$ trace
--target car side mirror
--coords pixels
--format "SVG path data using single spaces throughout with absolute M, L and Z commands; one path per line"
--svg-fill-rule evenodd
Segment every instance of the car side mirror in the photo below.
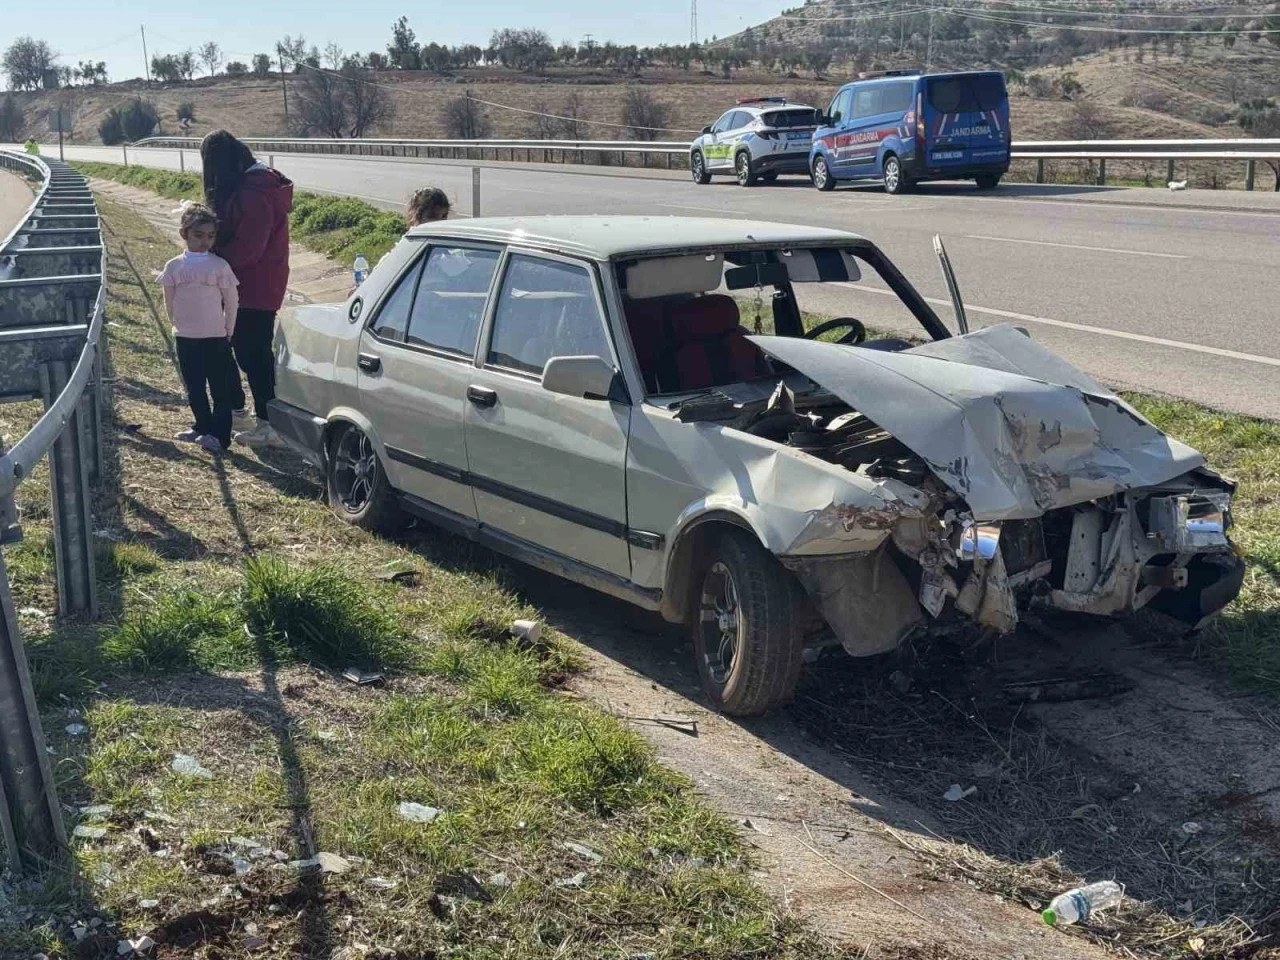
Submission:
M 819 127 L 825 127 L 833 125 L 833 118 L 825 114 L 821 114 L 816 118 L 816 122 Z
M 712 131 L 712 127 L 710 125 L 703 127 L 702 132 L 704 134 L 710 134 Z
M 618 380 L 618 372 L 610 362 L 598 356 L 563 356 L 550 358 L 545 365 L 542 376 L 542 388 L 554 393 L 581 398 L 606 400 L 625 400 L 625 392 Z

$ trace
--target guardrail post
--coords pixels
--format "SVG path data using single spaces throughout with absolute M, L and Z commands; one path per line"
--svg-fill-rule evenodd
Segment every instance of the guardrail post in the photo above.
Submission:
M 274 155 L 269 153 L 268 158 L 268 164 L 269 168 L 274 169 Z
M 96 581 L 94 566 L 87 459 L 84 455 L 82 432 L 89 428 L 81 407 L 70 414 L 64 428 L 50 450 L 52 508 L 58 602 L 61 616 L 85 614 L 93 618 L 97 612 Z M 62 392 L 70 379 L 71 365 L 64 360 L 42 364 L 40 375 L 43 398 L 47 410 Z
M 1175 160 L 1171 158 L 1167 161 L 1167 173 L 1166 182 L 1172 182 L 1175 178 Z
M 1099 161 L 1097 179 L 1097 185 L 1102 186 L 1106 185 L 1106 158 L 1101 158 Z
M 472 217 L 479 217 L 481 208 L 480 167 L 472 167 Z
M 1036 162 L 1036 169 L 1035 182 L 1038 184 L 1044 184 L 1045 168 L 1045 162 L 1043 158 L 1038 158 Z
M 185 173 L 185 160 L 184 151 L 180 149 L 179 151 L 180 171 Z
M 19 632 L 3 556 L 0 551 L 0 727 L 5 733 L 0 739 L 0 829 L 14 872 L 29 872 L 33 877 L 44 873 L 50 864 L 63 861 L 67 848 L 67 840 L 26 658 L 25 648 Z
M 1253 159 L 1247 159 L 1246 164 L 1245 190 L 1250 191 L 1254 190 L 1255 180 L 1255 171 L 1256 161 Z
M 128 167 L 128 163 L 127 144 L 122 142 L 123 162 L 124 167 Z

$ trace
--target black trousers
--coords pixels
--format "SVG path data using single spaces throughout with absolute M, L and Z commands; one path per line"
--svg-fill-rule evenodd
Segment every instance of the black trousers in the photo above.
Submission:
M 194 420 L 192 427 L 197 433 L 215 436 L 225 449 L 230 446 L 231 438 L 233 388 L 238 379 L 230 343 L 223 337 L 203 338 L 189 338 L 180 336 L 175 338 L 178 361 Z
M 276 312 L 241 307 L 238 311 L 232 342 L 236 362 L 247 378 L 254 401 L 255 415 L 261 419 L 267 419 L 267 405 L 275 395 L 275 373 L 273 340 Z M 238 373 L 235 374 L 232 401 L 232 409 L 245 409 L 246 397 Z

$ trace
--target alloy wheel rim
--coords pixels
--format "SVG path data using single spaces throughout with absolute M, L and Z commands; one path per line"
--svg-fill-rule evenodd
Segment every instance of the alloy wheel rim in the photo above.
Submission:
M 366 507 L 372 498 L 378 470 L 378 461 L 368 437 L 358 430 L 349 430 L 343 435 L 335 455 L 337 492 L 339 501 L 348 513 L 357 514 Z
M 701 179 L 703 172 L 703 161 L 700 154 L 695 154 L 693 161 L 693 175 L 695 179 Z
M 709 676 L 716 684 L 724 685 L 731 675 L 740 646 L 742 623 L 738 591 L 732 574 L 722 562 L 715 562 L 708 571 L 704 581 L 700 603 L 700 623 L 704 639 L 704 659 Z
M 744 155 L 740 155 L 737 162 L 737 168 L 738 178 L 741 183 L 745 184 L 749 178 L 749 159 Z
M 828 174 L 827 167 L 824 160 L 820 159 L 816 162 L 814 174 L 815 181 L 819 187 L 825 186 Z
M 885 182 L 890 191 L 894 191 L 898 188 L 900 177 L 900 173 L 898 163 L 896 159 L 892 159 L 886 164 L 885 171 Z

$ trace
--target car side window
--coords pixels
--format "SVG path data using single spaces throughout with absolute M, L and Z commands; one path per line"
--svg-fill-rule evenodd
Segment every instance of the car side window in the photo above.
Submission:
M 403 342 L 408 326 L 412 302 L 424 260 L 420 256 L 400 279 L 390 295 L 383 301 L 370 326 L 370 331 L 381 338 L 398 342 Z
M 406 341 L 411 344 L 457 353 L 469 357 L 474 357 L 477 337 L 500 252 L 492 249 L 436 246 L 430 250 L 425 260 L 409 320 Z
M 610 360 L 611 353 L 590 274 L 584 267 L 515 253 L 510 259 L 499 295 L 487 361 L 490 365 L 541 375 L 547 360 L 553 357 L 594 355 Z
M 878 112 L 883 113 L 894 113 L 905 112 L 910 109 L 914 98 L 914 84 L 909 81 L 882 85 L 882 97 Z
M 880 86 L 868 86 L 856 91 L 853 101 L 851 117 L 855 120 L 875 115 L 881 112 L 880 105 L 882 99 Z
M 712 133 L 721 133 L 730 128 L 728 124 L 737 111 L 731 111 L 722 115 L 713 126 Z
M 850 105 L 854 92 L 854 88 L 847 88 L 840 91 L 834 99 L 828 111 L 833 124 L 837 123 L 850 118 Z
M 736 111 L 730 119 L 730 130 L 735 130 L 743 128 L 747 126 L 751 123 L 751 114 L 746 111 Z

